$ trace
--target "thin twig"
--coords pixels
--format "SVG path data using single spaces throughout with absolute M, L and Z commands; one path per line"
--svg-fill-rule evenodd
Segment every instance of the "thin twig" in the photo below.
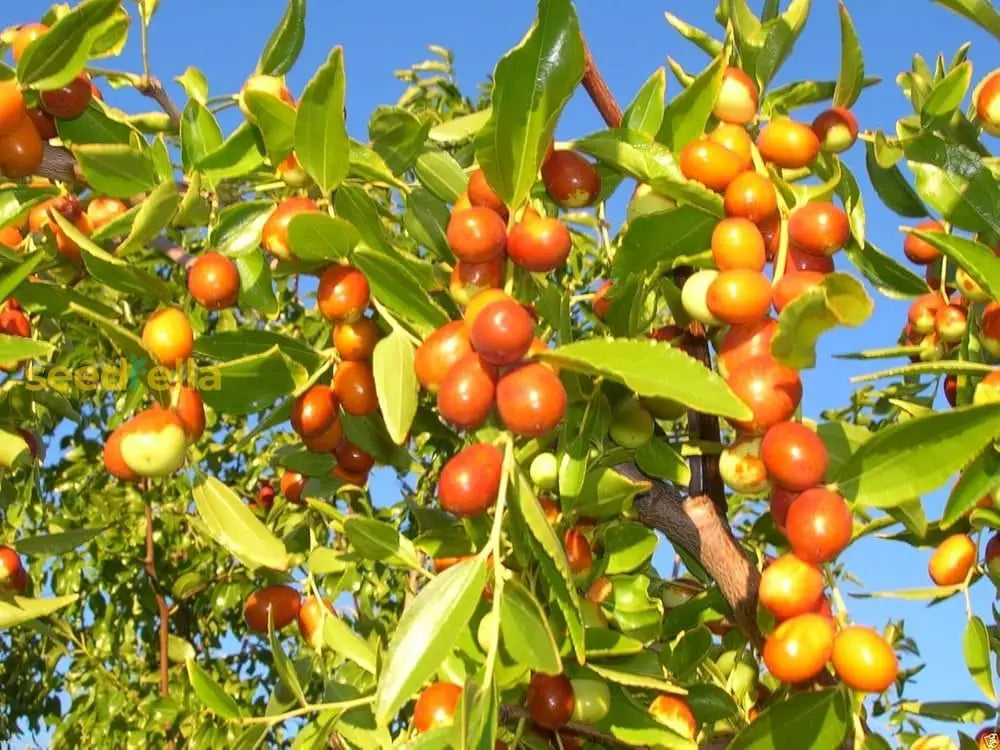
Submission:
M 136 88 L 144 95 L 154 100 L 168 116 L 170 120 L 172 130 L 179 130 L 181 119 L 181 113 L 168 94 L 162 84 L 158 79 L 150 77 L 144 77 Z
M 616 747 L 629 748 L 633 750 L 646 750 L 647 746 L 629 744 L 611 735 L 606 734 L 592 726 L 571 722 L 559 730 L 559 734 L 571 735 L 587 739 L 599 743 L 604 747 Z M 529 712 L 521 706 L 503 705 L 500 709 L 500 723 L 504 724 L 515 719 L 525 719 L 530 718 Z
M 156 573 L 153 536 L 153 515 L 151 503 L 147 502 L 145 508 L 146 527 L 145 531 L 146 541 L 146 550 L 145 569 L 153 589 L 159 615 L 159 641 L 160 695 L 165 696 L 169 694 L 169 666 L 168 649 L 169 627 L 169 610 Z M 147 480 L 146 491 L 149 489 Z
M 369 705 L 374 702 L 374 695 L 356 699 L 333 703 L 313 704 L 302 708 L 291 710 L 287 712 L 270 716 L 246 717 L 233 720 L 233 723 L 244 725 L 253 724 L 263 724 L 274 725 L 293 718 L 323 711 L 344 711 L 354 708 Z

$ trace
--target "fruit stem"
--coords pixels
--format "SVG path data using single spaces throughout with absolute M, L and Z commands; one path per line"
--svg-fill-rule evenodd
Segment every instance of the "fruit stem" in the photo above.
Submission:
M 289 719 L 314 713 L 328 711 L 342 712 L 347 710 L 372 704 L 376 697 L 372 695 L 352 700 L 331 703 L 311 704 L 302 708 L 291 710 L 287 712 L 268 716 L 248 717 L 231 720 L 239 725 L 259 724 L 266 724 L 270 726 L 283 722 Z

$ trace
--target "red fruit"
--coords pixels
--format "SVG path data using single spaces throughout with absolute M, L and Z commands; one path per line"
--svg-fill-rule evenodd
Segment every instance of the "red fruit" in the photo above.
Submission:
M 363 318 L 357 321 L 341 323 L 335 327 L 332 338 L 334 345 L 343 360 L 362 361 L 371 359 L 380 335 L 378 327 L 374 320 Z
M 753 143 L 744 126 L 722 122 L 707 136 L 710 140 L 724 147 L 735 154 L 740 158 L 744 171 L 753 169 L 752 154 Z
M 744 164 L 738 155 L 715 142 L 704 137 L 686 144 L 679 156 L 679 165 L 683 174 L 687 179 L 696 181 L 717 192 L 723 192 L 744 170 Z
M 749 219 L 741 218 L 727 218 L 718 223 L 712 233 L 711 246 L 713 258 L 719 270 L 744 269 L 759 272 L 763 271 L 766 261 L 764 241 L 757 226 Z
M 782 422 L 770 428 L 765 435 L 762 444 L 761 453 L 769 477 L 779 485 L 791 490 L 803 491 L 821 483 L 825 475 L 828 463 L 828 453 L 822 441 L 814 431 L 803 425 L 795 422 Z
M 128 211 L 128 205 L 117 198 L 103 197 L 96 197 L 89 202 L 86 212 L 94 231 L 98 230 Z M 206 252 L 202 257 L 213 254 Z
M 372 367 L 368 362 L 352 361 L 341 361 L 335 371 L 333 381 L 333 388 L 344 410 L 349 414 L 356 416 L 364 416 L 375 412 L 378 408 L 378 403 L 375 382 Z
M 743 325 L 731 326 L 724 335 L 719 346 L 718 363 L 723 374 L 731 373 L 735 368 L 750 359 L 763 355 L 771 355 L 771 343 L 778 330 L 777 321 L 769 317 Z
M 530 348 L 534 335 L 535 320 L 520 303 L 512 299 L 508 299 L 490 303 L 476 316 L 470 335 L 472 347 L 485 361 L 498 366 L 504 366 L 513 364 L 525 356 Z
M 789 619 L 780 624 L 766 640 L 762 652 L 764 662 L 771 674 L 781 681 L 793 684 L 803 683 L 815 677 L 824 669 L 832 654 L 834 638 L 834 624 L 830 619 L 816 613 L 807 613 Z
M 41 164 L 44 150 L 42 141 L 30 118 L 24 116 L 12 131 L 0 137 L 0 169 L 9 179 L 18 179 L 35 173 Z
M 940 543 L 934 551 L 929 561 L 928 568 L 929 574 L 934 583 L 940 586 L 953 586 L 964 582 L 975 564 L 977 552 L 976 543 L 967 535 L 960 533 L 949 536 Z
M 554 150 L 545 160 L 541 168 L 541 176 L 550 197 L 563 208 L 581 208 L 591 205 L 600 193 L 601 185 L 601 178 L 594 165 L 578 153 L 567 150 Z
M 489 305 L 495 302 L 514 299 L 500 289 L 486 289 L 479 293 L 469 301 L 465 308 L 463 316 L 467 328 L 470 332 L 475 324 L 476 319 L 482 310 Z
M 343 436 L 343 429 L 339 418 L 335 418 L 332 422 L 324 431 L 310 437 L 303 437 L 303 443 L 310 452 L 325 454 L 333 452 L 339 444 Z
M 759 94 L 756 84 L 746 73 L 737 68 L 729 67 L 725 72 L 718 96 L 712 112 L 713 116 L 722 122 L 745 125 L 751 122 L 756 115 L 759 99 Z
M 835 559 L 850 542 L 853 532 L 851 513 L 845 499 L 833 491 L 817 487 L 801 493 L 790 505 L 786 521 L 786 535 L 793 550 L 798 557 L 806 562 L 823 563 Z
M 265 223 L 262 230 L 262 245 L 266 251 L 278 259 L 287 261 L 295 258 L 288 242 L 288 225 L 293 218 L 302 213 L 318 212 L 319 208 L 315 202 L 308 198 L 302 197 L 291 197 L 283 200 L 278 204 Z
M 952 408 L 956 408 L 958 397 L 957 387 L 958 389 L 957 376 L 953 374 L 947 374 L 944 381 L 943 389 L 947 402 Z
M 297 590 L 285 585 L 271 585 L 259 589 L 250 595 L 246 602 L 244 609 L 244 618 L 249 629 L 254 632 L 261 633 L 268 633 L 268 614 L 270 610 L 274 630 L 280 630 L 296 619 L 301 607 L 301 595 Z
M 708 309 L 713 316 L 724 323 L 732 325 L 748 324 L 762 319 L 766 316 L 771 304 L 772 288 L 767 278 L 757 271 L 742 269 L 722 270 L 708 288 L 706 302 Z
M 483 360 L 474 352 L 462 357 L 450 368 L 440 384 L 437 396 L 437 405 L 439 413 L 444 420 L 461 429 L 475 429 L 485 422 L 495 402 L 497 378 L 497 369 Z
M 574 527 L 566 530 L 563 540 L 564 548 L 571 572 L 576 576 L 585 577 L 590 573 L 593 563 L 593 555 L 591 547 L 586 537 L 578 528 Z
M 121 434 L 119 449 L 121 459 L 131 472 L 146 477 L 164 477 L 172 473 L 184 463 L 187 441 L 184 425 L 179 416 L 173 412 L 157 405 L 139 413 L 117 429 Z
M 123 426 L 120 426 L 111 433 L 106 440 L 103 450 L 103 458 L 105 469 L 113 476 L 123 481 L 136 482 L 141 478 L 125 462 L 121 452 L 121 443 L 124 436 Z
M 468 197 L 471 205 L 485 207 L 497 213 L 505 222 L 508 217 L 508 210 L 506 205 L 489 184 L 482 169 L 477 169 L 470 178 L 467 190 Z
M 976 113 L 980 124 L 985 130 L 993 135 L 1000 135 L 1000 74 L 993 72 L 979 86 L 976 95 Z
M 538 363 L 528 363 L 508 372 L 501 377 L 496 388 L 496 403 L 501 418 L 506 427 L 518 435 L 526 437 L 537 437 L 553 429 L 561 422 L 566 410 L 567 394 L 559 378 L 550 368 Z
M 650 714 L 659 722 L 672 728 L 680 734 L 690 739 L 694 738 L 697 732 L 697 723 L 688 703 L 682 697 L 666 694 L 661 694 L 654 699 L 649 707 Z
M 303 600 L 297 615 L 298 626 L 303 639 L 314 648 L 319 648 L 323 641 L 323 635 L 321 630 L 325 617 L 335 617 L 336 613 L 331 603 L 313 596 L 309 596 Z
M 436 391 L 451 367 L 463 357 L 473 352 L 467 327 L 463 321 L 453 321 L 442 326 L 433 332 L 416 350 L 414 365 L 417 377 L 423 387 L 431 391 Z
M 592 302 L 592 308 L 595 315 L 598 319 L 603 321 L 610 310 L 612 300 L 608 298 L 613 282 L 609 280 L 605 280 L 600 282 L 594 294 Z
M 341 466 L 336 466 L 330 471 L 330 476 L 338 479 L 345 483 L 355 485 L 359 487 L 364 487 L 368 479 L 368 472 L 353 472 L 348 470 Z
M 769 503 L 769 510 L 777 530 L 784 535 L 786 534 L 786 527 L 788 511 L 793 501 L 797 498 L 800 493 L 796 491 L 786 489 L 779 486 L 773 486 Z
M 790 215 L 788 228 L 790 244 L 802 252 L 814 255 L 832 255 L 844 247 L 850 238 L 850 225 L 846 212 L 829 201 L 814 201 L 801 206 Z
M 569 722 L 575 705 L 575 698 L 570 680 L 563 674 L 552 676 L 536 672 L 532 677 L 526 696 L 526 707 L 532 719 L 537 725 L 547 729 L 554 730 L 561 728 Z
M 452 212 L 447 229 L 447 242 L 458 259 L 472 263 L 481 263 L 494 259 L 504 252 L 506 245 L 506 228 L 504 220 L 495 212 L 480 205 Z
M 789 245 L 784 269 L 786 273 L 797 271 L 809 271 L 818 272 L 825 275 L 833 271 L 835 267 L 833 257 L 824 255 L 816 255 L 807 253 Z
M 439 728 L 451 726 L 463 691 L 459 685 L 446 682 L 438 682 L 429 686 L 422 691 L 415 704 L 413 720 L 415 730 L 421 734 Z
M 774 287 L 772 293 L 775 310 L 780 313 L 789 304 L 806 292 L 817 287 L 822 284 L 826 275 L 815 271 L 794 271 L 785 273 Z
M 821 602 L 824 583 L 822 572 L 816 566 L 801 560 L 793 554 L 786 554 L 770 563 L 762 572 L 759 589 L 759 602 L 780 620 L 815 611 Z
M 172 409 L 181 421 L 184 431 L 190 442 L 198 441 L 204 432 L 206 421 L 203 398 L 198 390 L 182 385 L 178 385 L 173 389 L 172 398 Z
M 516 264 L 527 270 L 535 272 L 546 272 L 554 270 L 564 264 L 572 248 L 572 240 L 568 229 L 565 224 L 556 218 L 534 218 L 524 219 L 513 227 L 507 241 L 507 253 L 511 260 Z
M 255 500 L 249 504 L 253 507 L 265 510 L 269 510 L 273 507 L 275 494 L 276 494 L 274 489 L 269 483 L 265 482 L 259 486 Z
M 898 672 L 898 660 L 892 646 L 879 634 L 871 628 L 850 625 L 839 632 L 833 642 L 832 661 L 838 676 L 843 683 L 853 690 L 871 693 L 879 693 L 889 688 L 896 680 Z
M 941 257 L 940 251 L 934 246 L 922 239 L 912 234 L 907 234 L 904 239 L 903 250 L 907 258 L 912 262 L 919 265 L 929 265 Z M 926 232 L 945 232 L 944 226 L 936 220 L 927 220 L 916 225 L 915 229 Z
M 451 513 L 462 516 L 476 516 L 482 514 L 495 503 L 501 483 L 503 455 L 494 445 L 479 443 L 467 447 L 450 459 L 442 469 L 438 487 L 438 495 L 442 508 Z
M 812 129 L 819 141 L 822 149 L 829 153 L 840 153 L 847 150 L 856 142 L 859 130 L 857 120 L 851 111 L 837 105 L 819 114 L 812 123 Z
M 18 593 L 22 592 L 27 586 L 27 575 L 18 553 L 11 547 L 4 545 L 0 545 L 0 590 L 11 590 Z
M 335 455 L 338 465 L 347 471 L 357 474 L 366 474 L 371 470 L 374 465 L 374 458 L 369 454 L 358 447 L 346 439 L 342 439 L 335 451 Z
M 31 334 L 30 322 L 26 315 L 19 309 L 8 309 L 0 313 L 0 333 L 15 337 L 28 338 Z
M 505 256 L 501 254 L 496 257 L 482 263 L 470 263 L 460 260 L 456 261 L 450 277 L 449 291 L 453 299 L 460 305 L 467 305 L 471 299 L 483 291 L 489 289 L 500 289 L 504 284 Z
M 92 97 L 92 88 L 89 76 L 82 74 L 64 86 L 56 89 L 40 92 L 40 106 L 45 112 L 54 117 L 66 120 L 74 119 L 80 116 L 87 108 Z
M 293 405 L 290 418 L 293 429 L 302 437 L 314 437 L 328 430 L 331 425 L 338 417 L 339 400 L 333 389 L 326 385 L 318 384 L 311 387 L 297 398 Z
M 188 272 L 187 285 L 189 291 L 198 303 L 210 310 L 222 309 L 236 304 L 240 288 L 240 277 L 235 264 L 227 257 L 215 252 L 208 252 L 197 257 Z
M 289 502 L 295 504 L 302 504 L 302 494 L 308 478 L 297 472 L 287 470 L 282 473 L 280 484 L 280 488 L 282 493 Z
M 193 352 L 194 340 L 194 333 L 187 315 L 177 308 L 168 307 L 156 311 L 147 321 L 142 332 L 142 343 L 162 366 L 171 368 L 188 359 Z
M 12 80 L 0 81 L 0 135 L 6 135 L 19 126 L 26 113 L 25 105 L 22 93 L 16 82 Z
M 952 304 L 943 306 L 936 311 L 935 318 L 935 330 L 940 340 L 946 344 L 959 342 L 964 338 L 968 325 L 968 317 L 964 307 Z
M 333 265 L 326 269 L 320 278 L 317 294 L 317 303 L 321 313 L 329 320 L 339 322 L 351 322 L 360 319 L 368 305 L 370 297 L 370 291 L 367 279 L 362 272 L 351 266 Z
M 748 422 L 733 421 L 735 427 L 750 432 L 764 432 L 776 424 L 788 420 L 798 406 L 802 396 L 802 384 L 797 372 L 768 356 L 760 356 L 747 361 L 731 371 L 727 381 L 731 388 L 751 409 L 754 417 Z
M 937 313 L 945 304 L 940 295 L 935 293 L 928 293 L 916 298 L 911 304 L 908 313 L 908 322 L 915 334 L 924 335 L 929 334 L 934 330 Z
M 22 234 L 16 226 L 8 225 L 0 228 L 0 245 L 14 250 L 23 240 Z
M 758 136 L 757 144 L 761 155 L 765 160 L 785 169 L 797 169 L 806 167 L 812 164 L 819 152 L 820 142 L 812 129 L 803 124 L 786 117 L 781 117 L 770 122 L 762 128 Z

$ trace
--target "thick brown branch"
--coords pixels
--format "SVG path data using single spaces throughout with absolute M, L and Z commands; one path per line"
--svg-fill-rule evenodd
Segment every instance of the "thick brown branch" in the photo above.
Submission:
M 649 493 L 637 499 L 635 505 L 639 518 L 644 524 L 662 531 L 673 543 L 698 560 L 718 585 L 721 592 L 731 607 L 737 624 L 756 647 L 762 645 L 763 639 L 756 622 L 756 614 L 759 573 L 736 542 L 725 517 L 721 515 L 710 498 L 704 495 L 687 498 L 674 487 L 657 482 Z M 632 479 L 644 479 L 642 472 L 631 463 L 617 467 L 618 471 Z
M 597 68 L 588 46 L 584 39 L 585 69 L 582 84 L 599 112 L 609 127 L 615 128 L 621 125 L 623 115 L 621 110 L 610 90 L 605 80 Z
M 75 184 L 80 184 L 84 182 L 83 178 L 79 171 L 74 157 L 67 149 L 45 143 L 43 147 L 43 155 L 41 164 L 35 172 L 38 175 L 53 180 Z
M 186 269 L 190 268 L 196 258 L 187 252 L 182 248 L 171 242 L 163 238 L 154 238 L 149 244 L 175 263 Z
M 138 88 L 141 93 L 153 99 L 169 117 L 173 131 L 179 130 L 181 119 L 181 113 L 168 94 L 159 80 L 155 78 L 147 78 L 142 80 Z
M 169 689 L 169 667 L 168 648 L 169 626 L 169 609 L 158 580 L 155 565 L 153 534 L 153 514 L 151 505 L 147 502 L 145 510 L 146 527 L 145 531 L 146 549 L 145 569 L 153 589 L 159 616 L 159 656 L 160 678 L 160 695 L 167 696 Z

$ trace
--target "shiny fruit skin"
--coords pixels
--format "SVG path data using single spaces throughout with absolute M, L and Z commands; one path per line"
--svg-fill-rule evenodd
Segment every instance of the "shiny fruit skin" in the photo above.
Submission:
M 216 310 L 230 307 L 236 304 L 240 288 L 240 277 L 235 264 L 228 257 L 216 252 L 208 252 L 197 257 L 188 272 L 187 282 L 188 290 L 197 302 L 207 309 Z
M 96 197 L 89 202 L 86 212 L 94 231 L 101 228 L 128 211 L 128 205 L 117 198 L 105 197 Z M 204 253 L 202 257 L 215 253 Z
M 280 179 L 288 186 L 294 188 L 302 188 L 310 184 L 312 180 L 308 174 L 301 166 L 296 155 L 293 151 L 278 164 L 276 170 Z
M 364 274 L 352 266 L 334 265 L 327 268 L 321 276 L 317 292 L 317 304 L 324 317 L 335 322 L 351 322 L 360 319 L 370 301 L 370 287 Z
M 158 405 L 141 412 L 130 419 L 121 428 L 120 453 L 124 464 L 134 473 L 140 476 L 156 478 L 168 476 L 183 465 L 187 446 L 187 438 L 181 418 L 173 412 Z
M 570 680 L 563 674 L 552 676 L 536 672 L 532 677 L 526 696 L 526 707 L 532 719 L 538 726 L 552 730 L 560 729 L 568 723 L 573 713 L 575 698 Z
M 19 555 L 13 548 L 5 545 L 0 545 L 0 591 L 7 590 L 18 592 L 23 591 L 27 584 L 27 576 Z
M 703 138 L 689 143 L 681 150 L 679 162 L 682 173 L 687 179 L 696 181 L 717 192 L 724 192 L 740 173 L 745 171 L 740 157 L 714 141 Z
M 935 330 L 940 341 L 946 344 L 953 344 L 962 341 L 968 328 L 968 316 L 964 307 L 952 304 L 941 307 L 935 315 Z
M 777 195 L 773 184 L 768 178 L 753 171 L 745 171 L 732 180 L 726 189 L 724 195 L 724 208 L 727 216 L 746 219 L 756 224 L 777 215 Z
M 1000 73 L 994 72 L 985 79 L 979 86 L 976 95 L 976 114 L 981 126 L 992 135 L 1000 135 Z
M 343 360 L 362 361 L 371 359 L 376 345 L 380 337 L 379 329 L 375 321 L 367 318 L 362 318 L 358 321 L 341 323 L 335 327 L 332 338 L 334 346 Z
M 467 327 L 463 321 L 453 321 L 438 328 L 416 349 L 414 366 L 417 377 L 423 387 L 431 392 L 435 392 L 451 367 L 463 357 L 473 352 Z
M 495 503 L 500 488 L 503 458 L 501 451 L 494 446 L 486 443 L 477 443 L 467 447 L 451 458 L 444 466 L 441 472 L 438 488 L 438 495 L 441 506 L 445 511 L 461 516 L 479 516 Z
M 931 556 L 928 566 L 929 574 L 934 583 L 940 586 L 950 586 L 962 583 L 966 580 L 970 571 L 975 564 L 977 553 L 975 542 L 969 537 L 964 534 L 953 534 L 940 543 Z
M 251 508 L 260 509 L 266 511 L 271 509 L 274 504 L 275 490 L 269 483 L 263 482 L 259 487 L 257 493 L 256 498 L 249 504 Z
M 711 249 L 714 261 L 719 270 L 743 269 L 760 272 L 764 269 L 766 258 L 764 241 L 756 225 L 747 218 L 727 218 L 719 222 L 713 231 L 711 239 Z
M 651 440 L 655 431 L 655 422 L 650 412 L 642 406 L 637 399 L 631 397 L 624 400 L 615 409 L 608 432 L 611 439 L 621 447 L 632 450 L 640 448 Z
M 328 430 L 330 426 L 338 417 L 339 398 L 331 387 L 321 384 L 317 384 L 312 386 L 298 397 L 293 404 L 290 418 L 291 424 L 296 433 L 303 437 L 315 437 Z
M 357 474 L 367 474 L 373 467 L 375 462 L 372 456 L 344 438 L 339 443 L 334 453 L 338 465 L 347 471 Z
M 496 368 L 480 358 L 478 354 L 471 352 L 460 359 L 450 368 L 441 382 L 437 394 L 437 407 L 442 419 L 460 429 L 474 429 L 482 425 L 489 415 L 496 400 L 497 372 Z
M 793 554 L 786 554 L 771 562 L 762 572 L 759 590 L 759 602 L 779 620 L 783 620 L 803 614 L 814 612 L 822 599 L 824 582 L 822 572 L 816 566 L 801 560 Z
M 41 92 L 39 97 L 41 108 L 51 116 L 64 120 L 70 120 L 79 117 L 87 108 L 92 97 L 91 82 L 88 75 L 80 75 L 64 86 L 56 89 Z
M 244 607 L 244 619 L 249 629 L 254 632 L 263 634 L 268 632 L 269 610 L 275 631 L 282 629 L 295 620 L 301 608 L 302 598 L 297 590 L 286 585 L 272 585 L 258 589 L 249 596 Z
M 302 504 L 302 495 L 307 479 L 305 476 L 297 472 L 287 470 L 283 472 L 280 481 L 280 488 L 282 493 L 288 502 L 294 504 Z
M 325 617 L 336 617 L 335 611 L 331 603 L 312 595 L 303 599 L 297 614 L 297 621 L 300 633 L 304 641 L 315 649 L 319 648 L 323 642 L 322 628 Z
M 565 262 L 572 248 L 572 240 L 568 229 L 564 223 L 552 216 L 521 221 L 513 227 L 507 241 L 507 254 L 514 263 L 527 270 L 534 272 L 548 272 L 561 267 Z
M 568 150 L 554 150 L 543 163 L 541 169 L 541 176 L 549 196 L 563 208 L 581 208 L 589 206 L 595 201 L 601 190 L 601 178 L 594 165 L 578 153 Z
M 777 321 L 772 318 L 766 318 L 743 325 L 729 327 L 719 344 L 717 361 L 723 374 L 728 374 L 741 364 L 752 358 L 764 355 L 771 356 L 771 343 L 778 330 Z
M 194 333 L 188 318 L 182 311 L 176 308 L 162 308 L 154 313 L 147 321 L 142 331 L 142 343 L 153 355 L 159 364 L 171 368 L 188 359 L 192 354 L 194 343 Z
M 23 240 L 21 232 L 14 226 L 8 225 L 0 228 L 0 245 L 12 249 L 16 248 Z
M 777 486 L 773 486 L 769 502 L 769 510 L 776 528 L 782 535 L 786 535 L 787 530 L 786 527 L 788 511 L 793 501 L 797 498 L 800 493 Z
M 763 159 L 785 169 L 796 169 L 809 166 L 815 160 L 820 148 L 820 143 L 812 129 L 801 123 L 785 117 L 771 121 L 761 129 L 756 143 Z
M 563 544 L 570 569 L 574 576 L 583 577 L 587 576 L 592 569 L 593 561 L 593 555 L 591 547 L 587 539 L 581 531 L 574 527 L 566 530 L 563 539 Z
M 610 710 L 611 697 L 609 688 L 607 683 L 601 680 L 589 679 L 572 679 L 571 683 L 574 696 L 574 710 L 571 720 L 577 723 L 593 725 L 605 718 Z
M 1000 303 L 990 302 L 983 309 L 980 320 L 979 336 L 983 347 L 994 357 L 1000 357 Z
M 841 630 L 835 637 L 832 654 L 832 662 L 840 680 L 853 690 L 871 693 L 881 693 L 895 682 L 898 671 L 898 660 L 893 649 L 880 634 L 871 628 L 858 626 L 850 626 Z
M 761 458 L 761 437 L 746 437 L 738 439 L 724 449 L 719 457 L 719 472 L 724 483 L 735 492 L 748 495 L 756 495 L 766 492 L 771 486 L 765 466 Z
M 559 465 L 557 456 L 549 451 L 537 455 L 532 461 L 529 468 L 529 476 L 533 484 L 542 491 L 554 491 L 558 485 L 558 475 Z
M 907 321 L 916 334 L 925 335 L 930 333 L 934 330 L 937 313 L 945 304 L 940 295 L 935 293 L 929 293 L 916 298 L 910 305 Z
M 141 477 L 130 468 L 125 462 L 121 452 L 121 443 L 124 436 L 124 424 L 115 429 L 106 439 L 103 450 L 103 461 L 105 469 L 113 476 L 120 480 L 130 482 L 137 482 Z
M 468 197 L 471 205 L 484 207 L 496 212 L 505 222 L 508 215 L 507 206 L 489 184 L 482 169 L 477 169 L 470 177 L 467 189 Z
M 762 458 L 771 479 L 779 485 L 789 490 L 804 491 L 821 483 L 826 473 L 828 462 L 828 454 L 825 445 L 815 432 L 802 424 L 794 422 L 782 422 L 770 428 L 765 435 L 762 444 Z
M 832 255 L 844 247 L 850 238 L 850 227 L 848 217 L 842 209 L 828 201 L 813 201 L 802 206 L 794 211 L 789 218 L 789 242 L 801 251 L 813 255 Z
M 288 242 L 288 225 L 293 218 L 302 213 L 318 212 L 319 208 L 315 202 L 308 198 L 302 197 L 290 197 L 281 201 L 270 215 L 263 226 L 261 244 L 268 253 L 281 260 L 292 260 L 294 256 Z
M 24 52 L 31 43 L 46 33 L 50 29 L 47 25 L 39 23 L 22 24 L 17 30 L 12 41 L 12 55 L 15 63 L 18 63 Z
M 817 115 L 812 124 L 812 129 L 819 141 L 822 150 L 829 153 L 841 153 L 849 149 L 857 141 L 859 129 L 857 119 L 851 111 L 843 107 L 835 106 Z
M 822 487 L 816 487 L 799 494 L 790 505 L 786 520 L 786 535 L 794 553 L 804 561 L 817 564 L 833 561 L 848 545 L 854 533 L 851 512 L 844 498 L 838 494 Z
M 499 414 L 506 427 L 521 437 L 537 437 L 553 429 L 561 422 L 566 410 L 567 394 L 559 378 L 550 368 L 538 363 L 528 363 L 506 373 L 499 379 L 496 389 L 496 401 Z
M 752 147 L 753 143 L 749 135 L 743 126 L 722 122 L 708 135 L 709 140 L 724 147 L 738 156 L 742 163 L 744 171 L 751 170 L 753 166 L 752 159 Z
M 774 308 L 779 313 L 792 302 L 804 293 L 821 285 L 826 275 L 815 271 L 793 271 L 785 273 L 773 288 L 772 293 Z
M 716 102 L 713 108 L 712 113 L 715 118 L 723 122 L 740 125 L 745 125 L 751 122 L 756 115 L 759 101 L 759 94 L 756 84 L 744 71 L 734 67 L 728 67 L 725 72 Z
M 706 298 L 707 307 L 712 315 L 723 322 L 732 325 L 747 324 L 765 318 L 771 305 L 772 297 L 771 283 L 758 271 L 743 269 L 722 270 L 708 288 Z
M 668 694 L 661 694 L 654 699 L 649 707 L 650 714 L 659 722 L 672 728 L 683 736 L 693 739 L 697 732 L 697 722 L 687 702 L 681 697 Z
M 777 423 L 788 420 L 798 406 L 802 396 L 802 383 L 796 371 L 765 355 L 748 360 L 730 372 L 727 381 L 732 389 L 750 408 L 754 417 L 748 422 L 733 421 L 736 427 L 745 431 L 756 432 L 765 432 Z
M 482 206 L 473 206 L 466 209 L 452 212 L 447 229 L 447 242 L 457 258 L 470 263 L 483 263 L 501 255 L 505 250 L 507 238 L 504 220 L 495 212 Z
M 251 119 L 252 115 L 245 101 L 245 91 L 257 91 L 271 95 L 288 104 L 293 104 L 294 100 L 281 77 L 264 74 L 256 74 L 247 79 L 240 91 L 238 97 L 238 105 L 245 117 Z
M 184 385 L 177 385 L 174 390 L 172 398 L 172 409 L 179 418 L 189 442 L 194 442 L 200 439 L 204 432 L 206 424 L 206 419 L 203 398 L 198 390 Z
M 763 661 L 772 675 L 783 682 L 797 684 L 812 679 L 821 672 L 829 660 L 833 650 L 834 634 L 834 625 L 830 619 L 814 613 L 808 613 L 791 618 L 780 624 L 766 640 L 763 649 Z
M 480 263 L 470 263 L 460 260 L 456 261 L 451 274 L 449 286 L 449 292 L 453 299 L 460 305 L 467 305 L 471 299 L 484 290 L 501 288 L 504 282 L 505 256 L 502 254 L 490 260 Z
M 939 259 L 942 255 L 937 248 L 928 242 L 912 234 L 907 234 L 904 240 L 903 247 L 904 254 L 912 262 L 919 265 L 927 265 Z M 944 226 L 936 220 L 928 220 L 918 224 L 913 228 L 925 232 L 945 232 Z
M 463 315 L 465 324 L 471 335 L 471 333 L 481 312 L 486 308 L 494 303 L 502 301 L 516 301 L 500 289 L 488 289 L 481 292 L 471 299 L 465 308 Z
M 26 110 L 23 96 L 20 89 L 14 81 L 0 81 L 0 135 L 8 134 L 14 130 L 25 116 Z
M 67 259 L 73 262 L 78 262 L 81 258 L 81 250 L 77 243 L 73 240 L 59 227 L 54 223 L 50 225 L 50 229 L 55 239 L 57 252 Z M 81 214 L 73 223 L 76 229 L 85 235 L 89 235 L 93 232 L 89 217 L 85 214 Z
M 325 430 L 313 436 L 307 437 L 303 437 L 303 443 L 311 452 L 318 453 L 332 453 L 339 444 L 343 436 L 343 428 L 339 418 L 335 418 Z
M 330 476 L 336 478 L 345 483 L 355 485 L 359 487 L 364 487 L 368 480 L 368 472 L 353 472 L 348 470 L 341 466 L 335 466 L 330 472 Z
M 594 314 L 598 319 L 603 321 L 610 310 L 613 300 L 609 298 L 613 282 L 610 280 L 604 280 L 599 283 L 592 300 L 592 307 Z
M 364 416 L 375 412 L 378 408 L 378 404 L 373 371 L 371 366 L 368 362 L 342 361 L 335 370 L 333 381 L 333 387 L 343 409 L 348 413 L 355 416 Z
M 414 727 L 418 734 L 426 733 L 434 729 L 450 726 L 453 722 L 455 714 L 463 692 L 461 686 L 447 682 L 437 682 L 424 689 L 420 694 L 415 705 L 413 719 Z
M 803 252 L 791 244 L 788 249 L 784 271 L 787 273 L 797 271 L 814 271 L 825 275 L 834 271 L 835 267 L 833 256 L 817 255 Z
M 527 353 L 534 337 L 535 320 L 518 301 L 510 299 L 491 303 L 484 308 L 476 318 L 470 333 L 470 340 L 474 350 L 486 361 L 497 366 L 505 366 L 513 364 L 523 358 Z
M 11 132 L 0 137 L 0 169 L 8 178 L 17 179 L 25 177 L 36 172 L 41 163 L 43 154 L 43 143 L 31 120 L 25 115 Z
M 713 315 L 707 304 L 708 292 L 721 273 L 713 269 L 704 269 L 691 274 L 684 283 L 681 297 L 682 305 L 686 313 L 693 319 L 700 322 L 707 327 L 717 327 L 724 323 Z
M 28 338 L 31 334 L 31 328 L 29 318 L 19 309 L 10 308 L 0 312 L 0 333 L 15 337 Z

